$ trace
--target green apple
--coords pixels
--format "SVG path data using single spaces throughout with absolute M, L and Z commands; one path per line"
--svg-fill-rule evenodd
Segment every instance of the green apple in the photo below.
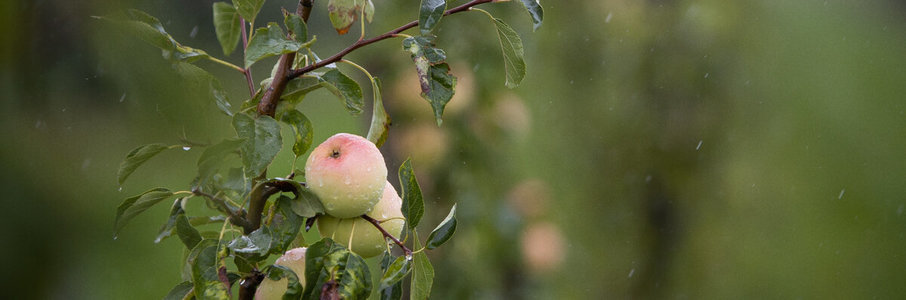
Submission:
M 297 276 L 300 282 L 304 287 L 305 281 L 305 258 L 306 248 L 295 248 L 285 252 L 285 254 L 276 260 L 274 264 L 290 268 Z M 259 300 L 281 299 L 287 289 L 288 280 L 284 278 L 277 281 L 265 278 L 260 284 L 256 291 L 254 299 Z
M 373 257 L 385 251 L 387 242 L 380 231 L 367 221 L 359 217 L 351 218 L 337 218 L 329 216 L 319 216 L 318 221 L 318 228 L 322 237 L 330 237 L 338 243 L 345 245 L 353 252 L 365 258 Z M 402 200 L 392 185 L 386 181 L 381 199 L 367 215 L 381 222 L 381 227 L 395 237 L 399 238 L 405 224 L 401 210 Z
M 307 161 L 305 168 L 305 175 L 308 187 L 319 197 L 327 213 L 332 216 L 339 218 L 350 218 L 359 216 L 368 212 L 380 200 L 387 177 L 387 170 L 383 156 L 374 144 L 361 136 L 345 133 L 339 133 L 329 138 L 313 150 Z

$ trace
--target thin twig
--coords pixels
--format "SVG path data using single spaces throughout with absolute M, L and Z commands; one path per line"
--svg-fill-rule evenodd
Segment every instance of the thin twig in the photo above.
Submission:
M 389 233 L 381 226 L 379 221 L 367 215 L 363 215 L 360 217 L 371 223 L 375 227 L 382 233 L 384 237 L 389 238 L 401 248 L 404 252 L 406 256 L 410 256 L 413 252 L 408 248 L 399 240 L 395 237 Z
M 319 68 L 323 67 L 341 60 L 344 56 L 357 49 L 375 42 L 394 37 L 398 34 L 419 24 L 417 20 L 416 20 L 411 22 L 378 36 L 370 39 L 360 40 L 332 56 L 308 66 L 290 71 L 288 79 L 292 79 Z M 457 7 L 447 10 L 444 14 L 445 16 L 465 11 L 476 5 L 491 2 L 494 0 L 473 0 Z
M 254 83 L 250 69 L 245 68 L 241 70 L 246 79 L 251 97 L 254 97 L 255 92 Z M 241 34 L 243 49 L 243 53 L 245 53 L 245 49 L 247 49 L 248 43 L 248 38 L 245 20 L 240 16 Z
M 233 211 L 226 205 L 226 201 L 215 196 L 201 191 L 195 188 L 192 192 L 194 195 L 201 196 L 210 200 L 214 202 L 222 212 L 228 214 L 228 218 L 230 223 L 248 230 L 252 228 L 250 223 L 243 217 L 241 207 L 239 211 Z

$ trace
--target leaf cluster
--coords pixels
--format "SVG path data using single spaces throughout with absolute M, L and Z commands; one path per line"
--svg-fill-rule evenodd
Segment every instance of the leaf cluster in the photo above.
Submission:
M 316 299 L 325 297 L 363 300 L 376 290 L 382 299 L 399 299 L 402 295 L 404 278 L 410 278 L 411 299 L 426 299 L 430 294 L 435 272 L 425 252 L 438 248 L 452 237 L 457 227 L 456 204 L 451 208 L 446 218 L 432 230 L 423 244 L 416 229 L 425 214 L 425 202 L 410 159 L 404 162 L 398 171 L 407 239 L 414 251 L 410 250 L 400 241 L 388 236 L 404 250 L 402 256 L 393 255 L 389 247 L 380 260 L 381 280 L 373 283 L 366 262 L 358 255 L 329 238 L 306 242 L 301 235 L 325 209 L 318 198 L 304 183 L 294 180 L 295 172 L 284 177 L 269 176 L 267 170 L 283 147 L 283 127 L 292 133 L 292 152 L 297 160 L 311 149 L 314 128 L 310 119 L 296 107 L 308 93 L 323 88 L 336 96 L 349 113 L 358 114 L 364 110 L 364 96 L 360 85 L 336 66 L 335 62 L 344 62 L 368 75 L 373 93 L 372 119 L 366 137 L 380 147 L 388 137 L 391 119 L 383 107 L 380 79 L 371 75 L 366 69 L 335 54 L 326 63 L 311 49 L 317 39 L 309 36 L 306 21 L 299 15 L 285 12 L 283 23 L 271 22 L 254 30 L 242 46 L 243 57 L 241 67 L 179 43 L 168 34 L 159 20 L 139 10 L 128 10 L 122 13 L 101 18 L 162 50 L 163 57 L 173 63 L 174 71 L 209 92 L 219 110 L 230 118 L 235 135 L 204 147 L 196 163 L 197 173 L 185 190 L 174 191 L 163 187 L 154 188 L 125 199 L 117 208 L 114 223 L 114 237 L 134 218 L 164 200 L 173 199 L 168 216 L 154 242 L 160 242 L 175 235 L 186 248 L 184 280 L 170 291 L 165 299 L 226 299 L 231 297 L 231 287 L 239 281 L 258 282 L 263 278 L 288 279 L 284 299 Z M 472 9 L 486 13 L 496 26 L 503 54 L 507 87 L 515 87 L 523 79 L 525 71 L 522 43 L 517 33 L 501 20 L 473 6 L 492 0 L 475 0 L 449 10 L 445 0 L 422 0 L 419 9 L 419 36 L 404 36 L 402 48 L 414 61 L 424 99 L 430 103 L 439 126 L 444 108 L 455 92 L 456 79 L 446 61 L 446 53 L 435 45 L 433 33 L 445 15 Z M 250 66 L 274 55 L 287 60 L 291 70 L 318 65 L 310 71 L 287 79 L 278 75 L 278 63 L 268 77 L 250 88 L 253 95 L 234 110 L 218 79 L 193 63 L 201 59 L 207 59 L 241 72 L 251 82 Z M 216 34 L 224 55 L 230 55 L 235 50 L 246 27 L 252 29 L 265 0 L 234 0 L 227 2 L 215 2 L 212 7 Z M 374 18 L 374 5 L 371 0 L 329 0 L 327 4 L 328 17 L 339 34 L 347 33 L 357 19 L 363 27 Z M 117 172 L 117 181 L 121 185 L 142 165 L 166 150 L 187 147 L 187 145 L 154 143 L 135 148 L 126 155 Z M 308 246 L 305 274 L 296 274 L 288 268 L 267 263 L 268 258 L 299 246 Z M 254 110 L 278 82 L 284 82 L 279 87 L 277 112 L 270 116 Z M 522 0 L 536 28 L 541 24 L 542 11 L 536 0 Z M 201 201 L 219 215 L 195 215 L 185 209 L 188 201 Z M 364 45 L 361 38 L 348 52 Z M 370 40 L 376 41 L 394 36 L 386 34 Z M 413 26 L 405 25 L 399 31 Z

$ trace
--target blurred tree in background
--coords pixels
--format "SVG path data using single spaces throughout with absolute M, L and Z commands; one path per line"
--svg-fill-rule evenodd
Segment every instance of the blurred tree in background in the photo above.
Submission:
M 350 56 L 384 78 L 386 104 L 394 122 L 384 153 L 392 170 L 411 154 L 429 207 L 459 204 L 457 237 L 431 257 L 437 271 L 434 299 L 564 298 L 860 298 L 899 298 L 906 295 L 906 255 L 906 162 L 901 158 L 906 151 L 906 7 L 895 1 L 545 1 L 545 26 L 532 35 L 530 21 L 510 22 L 524 40 L 528 73 L 520 88 L 502 89 L 504 77 L 493 29 L 477 12 L 444 19 L 439 40 L 460 83 L 441 127 L 434 127 L 429 105 L 420 100 L 408 57 L 395 42 L 380 43 Z M 147 189 L 141 182 L 178 186 L 193 175 L 198 151 L 164 153 L 120 189 L 114 177 L 120 159 L 134 146 L 152 141 L 227 137 L 232 128 L 212 126 L 226 122 L 203 92 L 174 76 L 157 49 L 110 29 L 90 17 L 134 7 L 158 16 L 177 40 L 211 52 L 219 49 L 213 29 L 209 1 L 5 1 L 0 4 L 0 54 L 0 123 L 5 146 L 0 149 L 3 197 L 4 283 L 11 299 L 32 298 L 94 299 L 161 298 L 178 279 L 180 255 L 178 241 L 152 242 L 167 210 L 159 207 L 140 217 L 115 240 L 111 238 L 114 209 L 122 197 Z M 362 131 L 368 121 L 351 117 L 324 91 L 314 93 L 302 105 L 315 126 L 315 144 L 340 131 Z M 382 21 L 367 30 L 381 33 L 416 17 L 413 2 L 393 1 L 376 6 Z M 222 78 L 235 103 L 246 97 L 244 79 L 214 65 L 204 65 Z M 323 11 L 327 1 L 317 1 L 309 31 L 318 36 L 334 35 Z M 276 19 L 281 7 L 294 7 L 295 1 L 267 1 L 261 18 Z M 341 49 L 357 37 L 318 39 L 326 53 Z M 488 6 L 490 12 L 516 20 L 520 10 Z M 282 153 L 272 167 L 288 171 L 293 155 Z M 437 223 L 447 211 L 429 209 L 426 223 Z

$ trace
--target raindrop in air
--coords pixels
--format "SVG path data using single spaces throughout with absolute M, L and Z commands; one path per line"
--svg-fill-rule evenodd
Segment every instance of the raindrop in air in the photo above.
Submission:
M 697 145 L 696 148 L 696 150 L 700 150 L 701 147 L 703 143 L 703 140 L 700 140 Z
M 126 93 L 123 93 L 118 102 L 123 103 L 126 96 Z

